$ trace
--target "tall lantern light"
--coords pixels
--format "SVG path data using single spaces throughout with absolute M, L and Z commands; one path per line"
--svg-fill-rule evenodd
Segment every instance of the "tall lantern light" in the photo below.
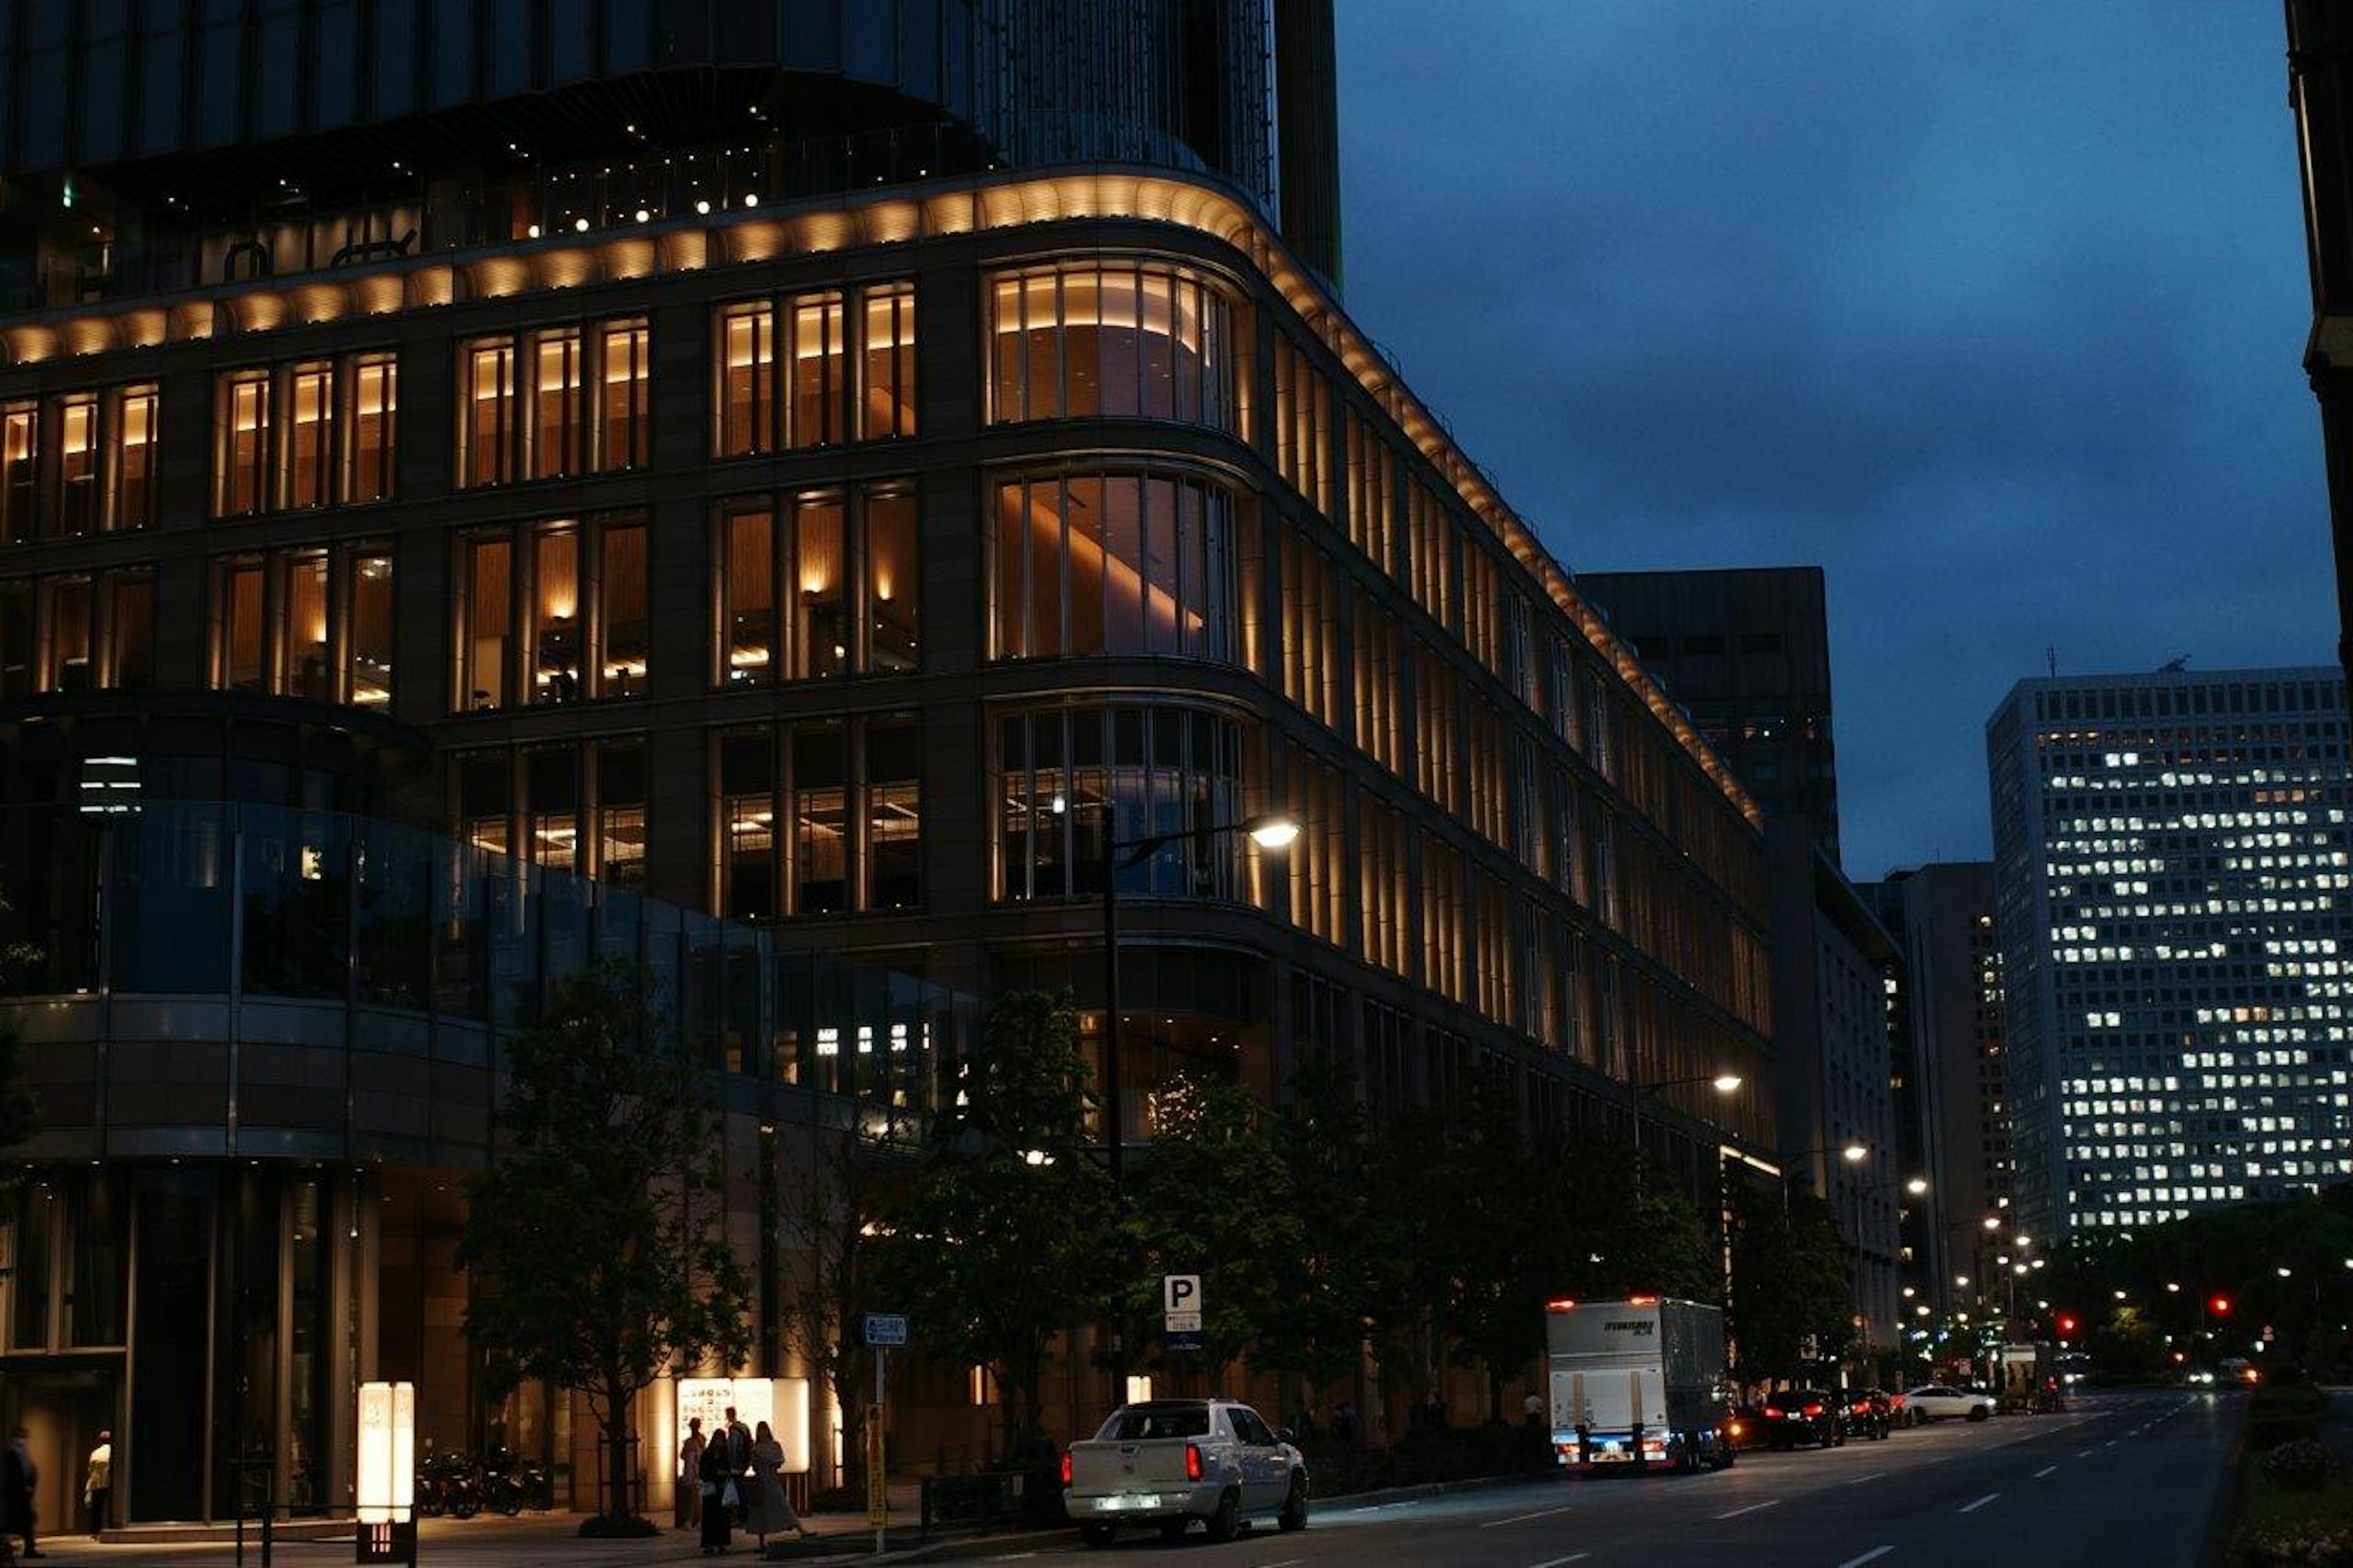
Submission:
M 360 1385 L 358 1397 L 357 1466 L 354 1492 L 359 1525 L 356 1563 L 416 1562 L 415 1482 L 415 1385 L 409 1382 L 366 1382 Z

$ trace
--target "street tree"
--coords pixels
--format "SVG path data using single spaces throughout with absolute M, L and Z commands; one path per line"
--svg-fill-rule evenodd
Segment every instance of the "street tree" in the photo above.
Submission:
M 1851 1285 L 1843 1247 L 1825 1203 L 1810 1194 L 1788 1196 L 1738 1181 L 1732 1188 L 1728 1323 L 1742 1382 L 1753 1384 L 1798 1373 L 1810 1344 L 1817 1361 L 1841 1355 L 1852 1337 Z
M 1291 1261 L 1303 1250 L 1305 1236 L 1289 1178 L 1269 1126 L 1271 1113 L 1255 1094 L 1237 1083 L 1188 1072 L 1166 1080 L 1151 1094 L 1152 1143 L 1132 1182 L 1132 1200 L 1122 1218 L 1122 1277 L 1113 1284 L 1113 1303 L 1130 1343 L 1146 1343 L 1161 1303 L 1161 1280 L 1167 1274 L 1199 1274 L 1203 1281 L 1202 1353 L 1156 1358 L 1156 1364 L 1174 1371 L 1227 1367 L 1261 1342 L 1279 1312 Z
M 881 1299 L 882 1238 L 892 1204 L 910 1180 L 910 1143 L 921 1131 L 908 1114 L 884 1105 L 854 1107 L 844 1126 L 819 1124 L 812 1129 L 806 1159 L 793 1163 L 799 1175 L 779 1205 L 779 1227 L 786 1240 L 786 1331 L 792 1347 L 830 1391 L 842 1425 L 842 1452 L 848 1457 L 845 1481 L 854 1491 L 862 1479 L 864 1426 L 873 1354 L 863 1343 L 861 1314 L 890 1304 Z
M 1042 1379 L 1056 1333 L 1073 1323 L 1097 1319 L 1107 1305 L 1116 1226 L 1109 1183 L 1086 1131 L 1093 1104 L 1070 997 L 1022 991 L 1006 995 L 991 1008 L 978 1046 L 954 1069 L 949 1104 L 934 1118 L 905 1195 L 891 1215 L 883 1272 L 892 1300 L 903 1303 L 921 1342 L 944 1359 L 987 1367 L 997 1380 L 1007 1454 L 1023 1456 L 1042 1433 Z
M 469 1213 L 456 1261 L 478 1277 L 463 1321 L 468 1339 L 483 1352 L 493 1390 L 537 1378 L 583 1395 L 604 1436 L 607 1484 L 604 1511 L 583 1524 L 583 1534 L 648 1534 L 656 1528 L 631 1510 L 629 1415 L 633 1400 L 653 1384 L 711 1362 L 735 1365 L 749 1348 L 744 1305 L 749 1283 L 723 1235 L 721 1145 L 708 1073 L 675 1054 L 667 1018 L 651 1001 L 647 972 L 612 961 L 554 983 L 540 1019 L 508 1046 L 510 1074 L 500 1109 L 501 1141 L 489 1168 L 468 1181 Z
M 1257 1369 L 1297 1377 L 1317 1394 L 1359 1372 L 1387 1260 L 1367 1193 L 1368 1127 L 1346 1059 L 1338 1052 L 1319 1050 L 1300 1063 L 1273 1129 L 1273 1142 L 1300 1233 L 1296 1248 L 1276 1260 L 1277 1297 L 1250 1359 Z

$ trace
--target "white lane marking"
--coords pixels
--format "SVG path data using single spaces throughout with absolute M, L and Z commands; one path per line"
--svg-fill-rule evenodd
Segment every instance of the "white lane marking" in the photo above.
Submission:
M 1533 1568 L 1562 1568 L 1562 1565 L 1581 1561 L 1590 1556 L 1590 1552 L 1579 1552 L 1567 1556 L 1548 1560 L 1530 1566 Z
M 1959 1508 L 1958 1512 L 1964 1514 L 1972 1512 L 1994 1500 L 2001 1494 L 1996 1493 L 1989 1494 Z
M 1888 1472 L 1873 1472 L 1843 1483 L 1847 1485 L 1858 1485 L 1882 1478 Z
M 1837 1568 L 1857 1568 L 1894 1551 L 1892 1544 L 1883 1544 L 1839 1564 Z
M 1290 1559 L 1266 1564 L 1259 1565 L 1259 1568 L 1298 1568 L 1298 1564 L 1304 1563 L 1305 1559 Z
M 1726 1520 L 1776 1506 L 1780 1500 L 1769 1500 L 1764 1501 L 1736 1509 L 1715 1516 L 1717 1521 Z
M 2097 1448 L 2088 1448 L 2079 1452 L 2078 1458 L 2087 1458 L 2092 1457 L 2098 1452 Z
M 1563 1505 L 1490 1521 L 1483 1521 L 1479 1528 L 1493 1528 L 1514 1524 L 1570 1511 L 1572 1505 Z
M 2121 1439 L 2109 1439 L 2101 1446 L 2105 1447 L 2116 1446 Z
M 2059 1467 L 2054 1464 L 2036 1472 L 2031 1479 L 2042 1479 L 2054 1472 Z

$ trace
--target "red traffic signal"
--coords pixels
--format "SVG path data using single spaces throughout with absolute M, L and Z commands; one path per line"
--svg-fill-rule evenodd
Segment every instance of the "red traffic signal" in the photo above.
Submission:
M 2077 1331 L 2079 1321 L 2073 1314 L 2062 1313 L 2056 1320 L 2056 1328 L 2061 1336 L 2073 1336 Z
M 2211 1299 L 2208 1304 L 2211 1314 L 2218 1317 L 2229 1315 L 2232 1310 L 2232 1302 L 2227 1296 L 2217 1294 Z

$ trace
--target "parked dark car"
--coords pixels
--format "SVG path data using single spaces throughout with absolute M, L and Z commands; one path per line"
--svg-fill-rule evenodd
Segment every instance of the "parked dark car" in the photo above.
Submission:
M 1736 1405 L 1729 1411 L 1725 1427 L 1725 1435 L 1734 1450 L 1762 1449 L 1769 1445 L 1772 1437 L 1760 1404 L 1748 1403 Z
M 1889 1436 L 1896 1422 L 1894 1399 L 1885 1391 L 1875 1388 L 1847 1389 L 1841 1396 L 1842 1429 L 1846 1436 L 1883 1440 Z
M 1811 1442 L 1826 1448 L 1843 1445 L 1845 1438 L 1838 1395 L 1816 1389 L 1785 1389 L 1766 1396 L 1760 1411 L 1771 1447 L 1783 1450 Z

